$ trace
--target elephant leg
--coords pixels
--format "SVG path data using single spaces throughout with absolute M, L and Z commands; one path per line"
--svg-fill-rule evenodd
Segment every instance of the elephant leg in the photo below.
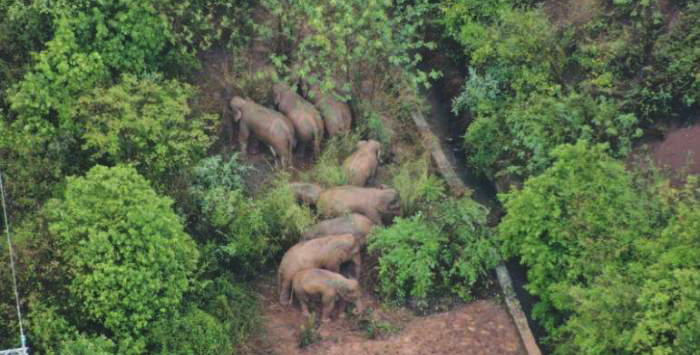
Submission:
M 308 318 L 309 314 L 308 305 L 309 298 L 308 300 L 308 295 L 305 293 L 295 293 L 296 296 L 300 303 L 302 311 L 303 316 Z
M 318 158 L 320 154 L 320 146 L 321 136 L 323 132 L 322 129 L 321 131 L 316 133 L 315 135 L 313 145 L 314 143 L 313 150 L 313 154 L 314 158 Z
M 345 314 L 345 311 L 347 306 L 347 302 L 341 299 L 336 302 L 335 313 L 337 318 L 344 318 Z
M 280 285 L 280 303 L 285 306 L 289 305 L 290 301 L 288 297 L 290 293 L 291 281 L 291 280 L 287 278 L 283 278 Z
M 355 278 L 359 280 L 360 279 L 361 269 L 361 253 L 357 252 L 353 257 L 354 266 Z
M 247 150 L 248 140 L 250 133 L 249 129 L 247 125 L 244 121 L 241 120 L 239 130 L 239 142 L 241 150 L 241 153 L 244 157 L 247 153 Z
M 324 293 L 322 296 L 322 304 L 323 308 L 322 313 L 322 321 L 326 321 L 330 319 L 331 312 L 332 312 L 334 307 L 335 301 L 336 298 L 334 293 Z

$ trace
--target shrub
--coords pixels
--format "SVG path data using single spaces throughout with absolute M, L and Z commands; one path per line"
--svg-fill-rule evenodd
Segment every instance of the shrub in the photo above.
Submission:
M 60 355 L 110 355 L 115 354 L 114 350 L 115 347 L 113 342 L 103 336 L 94 338 L 89 338 L 81 334 L 77 339 L 65 342 L 61 345 Z
M 595 99 L 587 95 L 572 92 L 568 94 L 559 94 L 551 96 L 539 94 L 518 98 L 503 106 L 491 115 L 478 115 L 474 123 L 470 125 L 464 137 L 471 154 L 469 159 L 471 163 L 480 168 L 490 176 L 506 171 L 524 176 L 530 176 L 538 174 L 551 164 L 550 151 L 559 144 L 574 143 L 580 139 L 591 143 L 608 142 L 613 149 L 612 153 L 617 157 L 625 156 L 631 149 L 632 139 L 641 135 L 635 115 L 620 113 L 615 101 L 603 98 Z
M 669 200 L 674 211 L 666 226 L 657 234 L 649 238 L 640 238 L 636 243 L 639 251 L 638 256 L 622 267 L 606 264 L 601 275 L 595 278 L 590 286 L 578 285 L 563 290 L 566 295 L 561 299 L 570 300 L 570 316 L 562 326 L 552 333 L 557 354 L 600 354 L 605 353 L 626 354 L 692 354 L 698 352 L 698 323 L 695 316 L 700 310 L 697 288 L 700 283 L 700 271 L 697 248 L 700 217 L 697 207 L 699 201 L 696 196 L 691 198 L 675 196 Z M 697 186 L 692 183 L 682 190 L 687 191 L 696 190 Z
M 325 187 L 330 187 L 348 184 L 348 179 L 342 165 L 345 158 L 352 154 L 355 149 L 355 145 L 359 141 L 359 137 L 355 134 L 348 134 L 346 135 L 337 135 L 331 138 L 325 143 L 325 147 L 319 158 L 312 169 L 303 179 L 307 181 L 313 181 Z
M 429 205 L 444 198 L 446 194 L 444 183 L 440 178 L 435 175 L 430 173 L 430 164 L 431 162 L 429 154 L 425 154 L 417 159 L 399 163 L 391 167 L 391 186 L 397 189 L 401 198 L 401 202 L 402 212 L 404 216 L 411 216 L 421 210 L 426 210 Z
M 288 176 L 282 175 L 275 178 L 270 186 L 255 197 L 248 196 L 242 188 L 241 174 L 248 168 L 241 165 L 234 154 L 226 164 L 218 158 L 212 158 L 202 161 L 195 170 L 195 179 L 190 191 L 196 207 L 192 215 L 194 227 L 203 244 L 209 243 L 208 251 L 222 264 L 214 267 L 224 266 L 237 271 L 237 277 L 246 278 L 256 274 L 258 270 L 269 262 L 283 250 L 295 243 L 305 227 L 312 223 L 313 219 L 309 208 L 297 204 L 293 193 L 288 184 Z
M 383 296 L 398 303 L 402 303 L 410 299 L 421 308 L 427 306 L 429 299 L 444 293 L 456 294 L 465 301 L 470 299 L 473 285 L 495 265 L 491 252 L 492 246 L 488 238 L 489 231 L 486 225 L 487 209 L 470 199 L 447 199 L 424 213 L 420 212 L 409 218 L 398 218 L 392 226 L 383 228 L 375 228 L 370 236 L 368 250 L 379 252 L 379 288 Z
M 107 89 L 99 88 L 80 98 L 73 115 L 75 121 L 83 126 L 83 148 L 91 153 L 91 161 L 111 164 L 130 163 L 143 175 L 155 183 L 170 183 L 177 175 L 191 167 L 203 156 L 210 143 L 210 139 L 205 132 L 215 117 L 208 115 L 192 115 L 187 101 L 194 95 L 194 89 L 188 85 L 174 81 L 161 81 L 157 78 L 138 78 L 132 75 L 124 75 L 120 83 Z
M 503 244 L 503 251 L 506 256 L 517 256 L 528 269 L 528 290 L 541 299 L 533 311 L 533 316 L 544 324 L 550 331 L 562 323 L 562 316 L 572 309 L 571 300 L 566 294 L 571 287 L 586 287 L 604 271 L 621 267 L 638 255 L 637 243 L 655 233 L 661 208 L 658 200 L 639 192 L 621 163 L 615 161 L 607 154 L 603 146 L 589 146 L 581 141 L 574 145 L 562 145 L 553 151 L 554 164 L 540 175 L 529 179 L 522 190 L 516 190 L 500 196 L 507 212 L 498 229 L 498 236 Z
M 257 296 L 249 287 L 244 284 L 232 282 L 233 275 L 225 274 L 211 280 L 206 280 L 200 283 L 204 286 L 198 293 L 195 300 L 199 302 L 202 309 L 215 316 L 224 327 L 234 347 L 239 347 L 258 326 L 261 320 Z
M 111 168 L 96 166 L 83 177 L 73 177 L 68 179 L 62 201 L 50 211 L 52 215 L 49 229 L 57 238 L 60 249 L 59 257 L 72 281 L 67 286 L 70 292 L 71 304 L 77 307 L 80 317 L 86 322 L 95 322 L 114 334 L 119 343 L 134 336 L 136 342 L 151 321 L 179 303 L 183 293 L 189 288 L 190 278 L 196 264 L 198 254 L 194 243 L 183 230 L 182 222 L 171 210 L 172 200 L 157 195 L 133 167 L 119 166 Z
M 363 81 L 367 80 L 375 84 L 371 91 L 380 91 L 403 74 L 398 68 L 406 68 L 414 86 L 427 80 L 427 75 L 415 67 L 422 58 L 416 51 L 422 48 L 433 48 L 432 44 L 423 40 L 421 32 L 427 24 L 425 20 L 434 11 L 434 6 L 427 1 L 410 2 L 402 0 L 395 3 L 383 2 L 348 1 L 331 3 L 319 1 L 304 3 L 290 3 L 278 0 L 267 0 L 262 2 L 263 7 L 273 15 L 274 25 L 265 24 L 257 27 L 259 34 L 277 45 L 277 51 L 272 59 L 274 63 L 293 78 L 307 79 L 315 82 L 320 81 L 325 89 L 330 89 L 338 85 L 345 92 L 360 94 Z M 367 96 L 371 99 L 373 95 L 370 91 Z
M 155 344 L 156 350 L 151 354 L 175 354 L 188 355 L 211 354 L 231 354 L 231 341 L 224 326 L 215 317 L 204 311 L 194 308 L 181 315 L 176 315 L 171 318 L 167 318 L 153 324 L 151 335 L 149 340 Z

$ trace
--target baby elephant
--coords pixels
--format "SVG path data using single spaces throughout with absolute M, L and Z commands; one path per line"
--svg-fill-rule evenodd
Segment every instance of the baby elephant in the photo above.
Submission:
M 347 175 L 349 184 L 356 186 L 365 186 L 366 182 L 374 176 L 379 163 L 380 149 L 380 143 L 374 140 L 364 141 L 364 140 L 357 143 L 357 150 L 344 161 L 343 167 Z
M 308 305 L 310 297 L 320 295 L 322 306 L 322 321 L 329 320 L 337 299 L 341 299 L 341 307 L 338 309 L 339 313 L 344 311 L 345 302 L 350 302 L 354 303 L 356 307 L 355 312 L 360 313 L 364 310 L 361 302 L 362 292 L 359 284 L 356 280 L 348 279 L 337 273 L 316 268 L 304 270 L 296 273 L 293 279 L 292 284 L 294 295 L 300 302 L 304 316 L 309 316 Z
M 278 284 L 280 295 L 280 303 L 287 306 L 289 302 L 290 287 L 292 279 L 296 273 L 302 270 L 312 268 L 323 268 L 334 272 L 338 272 L 341 264 L 347 261 L 353 261 L 355 265 L 355 275 L 359 275 L 361 266 L 360 243 L 355 237 L 349 234 L 343 235 L 329 236 L 298 243 L 286 252 L 280 264 L 278 272 Z
M 303 233 L 302 238 L 305 241 L 325 236 L 345 234 L 351 234 L 360 240 L 362 244 L 364 244 L 366 235 L 369 233 L 374 224 L 369 218 L 357 213 L 351 213 L 351 214 L 322 221 L 310 227 Z

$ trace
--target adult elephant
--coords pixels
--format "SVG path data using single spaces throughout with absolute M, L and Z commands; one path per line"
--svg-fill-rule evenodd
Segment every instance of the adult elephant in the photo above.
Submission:
M 234 121 L 239 123 L 239 141 L 241 145 L 242 154 L 246 155 L 248 139 L 251 133 L 270 147 L 274 155 L 280 160 L 282 167 L 286 167 L 292 164 L 292 150 L 296 143 L 294 132 L 294 128 L 284 115 L 278 112 L 262 106 L 250 100 L 235 96 L 230 100 L 230 106 L 234 115 Z
M 294 127 L 297 139 L 307 145 L 312 145 L 314 157 L 318 156 L 320 152 L 320 143 L 323 136 L 324 128 L 321 116 L 314 106 L 305 100 L 285 84 L 278 83 L 273 86 L 273 90 L 275 103 L 280 111 L 284 113 L 291 121 Z
M 296 273 L 305 269 L 316 268 L 326 269 L 338 273 L 341 264 L 347 261 L 353 261 L 355 265 L 355 275 L 360 276 L 361 261 L 360 250 L 361 246 L 358 240 L 353 236 L 348 234 L 320 238 L 298 243 L 288 250 L 283 257 L 278 270 L 278 287 L 280 294 L 280 303 L 286 306 L 289 302 L 290 287 L 292 279 Z
M 324 217 L 336 217 L 341 216 L 347 213 L 358 213 L 363 215 L 370 219 L 374 224 L 380 225 L 385 221 L 389 222 L 394 217 L 400 215 L 401 211 L 400 204 L 400 197 L 397 190 L 389 188 L 368 188 L 352 186 L 341 186 L 327 189 L 321 192 L 317 201 L 317 209 Z
M 380 143 L 375 140 L 363 141 L 358 142 L 356 146 L 356 151 L 345 160 L 343 164 L 344 169 L 348 178 L 348 182 L 350 185 L 363 186 L 367 183 L 367 181 L 374 177 L 377 168 L 379 164 L 380 152 Z
M 318 84 L 310 85 L 306 95 L 308 99 L 312 102 L 319 111 L 323 119 L 326 132 L 329 137 L 344 133 L 350 132 L 352 121 L 352 116 L 350 108 L 348 104 L 335 98 L 333 93 L 323 93 Z
M 363 215 L 356 213 L 352 213 L 343 216 L 325 220 L 318 223 L 308 228 L 302 235 L 301 240 L 305 241 L 325 236 L 347 234 L 351 234 L 363 243 L 365 242 L 365 238 L 375 224 L 371 220 Z

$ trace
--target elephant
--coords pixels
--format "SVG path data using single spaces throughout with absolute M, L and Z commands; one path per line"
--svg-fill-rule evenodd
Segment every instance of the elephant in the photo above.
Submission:
M 351 234 L 360 240 L 361 244 L 365 244 L 366 240 L 365 239 L 374 224 L 371 220 L 363 215 L 355 213 L 352 213 L 347 215 L 322 221 L 308 228 L 302 235 L 301 240 L 304 241 L 330 235 Z
M 234 113 L 234 122 L 240 122 L 239 131 L 239 141 L 241 145 L 241 151 L 245 155 L 247 151 L 247 146 L 250 130 L 260 140 L 267 144 L 271 149 L 273 153 L 280 161 L 283 168 L 292 164 L 292 151 L 296 143 L 293 127 L 286 117 L 280 113 L 262 106 L 250 100 L 235 96 L 230 100 L 230 107 Z
M 352 120 L 352 115 L 348 104 L 336 99 L 332 93 L 323 93 L 318 84 L 310 85 L 307 91 L 306 96 L 316 107 L 319 110 L 324 122 L 326 133 L 330 138 L 338 134 L 349 132 L 351 128 Z
M 348 178 L 349 185 L 364 186 L 368 180 L 374 176 L 379 163 L 380 153 L 380 143 L 375 140 L 363 141 L 358 142 L 356 146 L 357 150 L 344 161 L 343 166 L 344 169 Z
M 355 275 L 359 277 L 361 266 L 360 243 L 353 235 L 349 234 L 324 237 L 298 243 L 288 250 L 283 257 L 278 270 L 278 284 L 280 295 L 280 303 L 287 306 L 289 302 L 290 287 L 292 279 L 296 273 L 302 270 L 312 268 L 323 268 L 334 272 L 338 272 L 341 264 L 347 261 L 353 261 Z
M 343 313 L 346 302 L 354 303 L 356 307 L 355 312 L 360 314 L 364 308 L 361 300 L 362 296 L 362 290 L 357 280 L 349 279 L 337 273 L 326 270 L 315 268 L 311 268 L 296 273 L 293 278 L 292 283 L 293 294 L 300 302 L 303 314 L 307 318 L 309 314 L 308 305 L 310 297 L 321 295 L 322 311 L 322 321 L 328 321 L 336 305 L 336 300 L 340 300 L 341 304 L 338 309 L 339 313 Z
M 381 225 L 384 219 L 389 223 L 396 216 L 400 215 L 401 212 L 399 192 L 394 189 L 388 188 L 368 188 L 352 186 L 341 186 L 327 189 L 322 191 L 317 202 L 317 210 L 325 217 L 337 217 L 349 212 L 359 213 L 370 219 L 374 224 Z
M 308 205 L 315 205 L 317 201 L 322 190 L 321 186 L 316 184 L 308 183 L 302 183 L 294 182 L 289 185 L 294 193 L 294 194 L 297 201 Z
M 313 156 L 317 158 L 320 153 L 320 143 L 322 139 L 324 130 L 323 122 L 320 114 L 316 108 L 297 94 L 289 86 L 279 83 L 273 86 L 274 98 L 279 110 L 285 114 L 291 121 L 294 127 L 298 140 L 306 144 L 311 144 L 313 148 Z

